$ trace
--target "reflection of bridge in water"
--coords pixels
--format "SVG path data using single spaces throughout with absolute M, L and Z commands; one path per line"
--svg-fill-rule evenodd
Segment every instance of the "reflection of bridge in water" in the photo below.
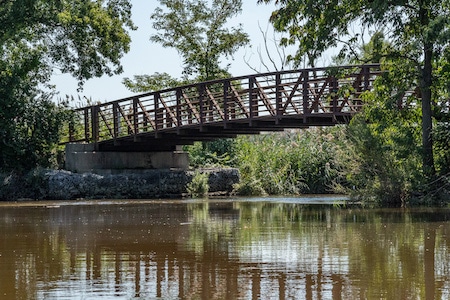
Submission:
M 361 96 L 363 92 L 371 89 L 374 79 L 381 73 L 379 64 L 309 69 L 268 73 L 204 82 L 144 94 L 102 104 L 77 109 L 68 130 L 69 134 L 62 142 L 77 142 L 92 143 L 97 151 L 175 151 L 177 145 L 186 145 L 198 141 L 207 141 L 220 138 L 235 137 L 239 134 L 256 134 L 262 131 L 280 131 L 286 128 L 303 128 L 311 126 L 327 126 L 348 122 L 354 114 L 361 110 L 362 104 Z
M 236 202 L 196 203 L 157 202 L 128 204 L 123 202 L 107 205 L 72 205 L 49 207 L 3 207 L 1 211 L 0 264 L 2 271 L 0 279 L 0 290 L 5 299 L 27 299 L 88 297 L 160 299 L 334 299 L 379 298 L 383 295 L 390 299 L 417 298 L 427 289 L 437 296 L 426 299 L 445 299 L 449 289 L 448 270 L 448 209 L 430 210 L 423 213 L 406 214 L 402 211 L 366 211 L 344 210 L 292 204 Z M 406 241 L 402 243 L 389 243 L 398 240 Z M 394 263 L 399 258 L 403 264 Z
M 226 231 L 240 231 L 242 209 L 236 208 L 234 203 L 224 203 L 187 205 L 167 204 L 145 206 L 133 205 L 86 206 L 74 205 L 46 209 L 33 207 L 29 210 L 40 210 L 39 217 L 21 223 L 20 233 L 29 237 L 17 254 L 4 243 L 0 247 L 0 262 L 11 262 L 20 269 L 15 271 L 7 267 L 1 272 L 0 289 L 7 296 L 16 295 L 16 298 L 37 298 L 41 296 L 70 295 L 72 290 L 81 295 L 86 294 L 111 297 L 134 297 L 145 299 L 254 299 L 268 298 L 290 299 L 295 295 L 304 295 L 308 299 L 327 290 L 339 296 L 348 277 L 348 270 L 332 270 L 325 266 L 309 266 L 287 261 L 284 252 L 272 257 L 259 257 L 274 251 L 245 253 L 241 252 L 239 242 Z M 7 242 L 19 237 L 7 235 L 3 241 Z M 248 240 L 249 249 L 258 248 Z M 9 214 L 10 221 L 20 216 Z M 259 241 L 260 245 L 271 242 L 267 240 Z M 50 236 L 42 241 L 44 232 Z M 280 240 L 286 235 L 280 231 Z M 26 272 L 34 273 L 28 279 Z

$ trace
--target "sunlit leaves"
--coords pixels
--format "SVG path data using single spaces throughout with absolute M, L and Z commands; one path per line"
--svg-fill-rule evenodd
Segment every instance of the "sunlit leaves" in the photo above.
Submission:
M 53 95 L 52 87 L 47 83 L 55 67 L 76 77 L 81 88 L 85 80 L 105 74 L 111 75 L 121 72 L 120 58 L 129 50 L 130 38 L 127 30 L 135 29 L 131 19 L 131 3 L 127 0 L 101 0 L 97 1 L 81 0 L 72 1 L 62 0 L 5 0 L 0 4 L 0 169 L 4 170 L 32 168 L 37 165 L 48 166 L 53 155 L 65 113 L 63 107 L 53 103 L 50 99 Z
M 58 68 L 75 76 L 81 84 L 87 79 L 105 74 L 110 75 L 121 72 L 120 58 L 129 50 L 130 39 L 127 29 L 135 29 L 131 19 L 131 5 L 128 0 L 100 1 L 87 1 L 83 0 L 71 1 L 59 0 L 49 1 L 35 0 L 29 1 L 17 0 L 8 2 L 6 6 L 1 8 L 0 27 L 0 42 L 3 48 L 6 43 L 24 40 L 32 49 L 39 49 L 45 57 L 45 62 L 49 68 Z
M 414 1 L 416 0 L 404 1 L 396 0 L 392 1 L 374 0 L 369 1 L 351 0 L 338 1 L 318 0 L 293 1 L 289 0 L 258 0 L 259 3 L 274 2 L 278 5 L 271 18 L 276 29 L 287 34 L 282 43 L 298 44 L 298 50 L 293 59 L 298 62 L 306 61 L 313 67 L 317 58 L 327 50 L 334 47 L 340 50 L 339 61 L 366 62 L 372 59 L 366 55 L 360 55 L 360 50 L 366 39 L 374 34 L 384 38 L 372 39 L 370 47 L 362 50 L 371 50 L 374 61 L 390 64 L 406 65 L 411 70 L 407 73 L 403 70 L 390 67 L 391 71 L 400 71 L 394 75 L 404 79 L 408 76 L 411 80 L 400 80 L 395 78 L 378 87 L 385 98 L 378 100 L 385 103 L 385 109 L 396 109 L 392 100 L 408 91 L 415 91 L 415 94 L 403 97 L 407 104 L 415 102 L 417 108 L 421 107 L 422 149 L 422 167 L 425 175 L 431 179 L 435 174 L 433 143 L 433 131 L 434 117 L 442 114 L 439 106 L 447 89 L 440 80 L 439 76 L 449 63 L 448 57 L 450 36 L 450 1 L 446 0 Z M 371 109 L 375 116 L 379 107 Z M 404 106 L 405 112 L 410 109 Z M 395 89 L 385 89 L 389 86 Z M 411 86 L 404 86 L 407 82 Z M 389 90 L 390 94 L 384 93 Z
M 228 57 L 233 55 L 237 49 L 249 43 L 248 35 L 242 31 L 241 27 L 226 28 L 225 26 L 228 20 L 241 12 L 242 0 L 225 1 L 221 0 L 214 0 L 209 6 L 207 1 L 173 0 L 158 0 L 164 8 L 158 7 L 151 16 L 153 27 L 158 32 L 150 37 L 151 41 L 159 43 L 164 47 L 169 47 L 177 50 L 183 60 L 183 74 L 187 77 L 194 77 L 200 80 L 208 80 L 226 76 L 228 66 L 222 66 L 221 58 Z
M 167 88 L 173 88 L 188 82 L 183 82 L 174 78 L 166 73 L 158 73 L 158 72 L 152 75 L 135 75 L 132 79 L 128 78 L 124 78 L 122 82 L 130 91 L 135 92 L 148 92 L 161 90 Z
M 129 50 L 130 38 L 126 28 L 134 29 L 131 19 L 131 6 L 128 1 L 72 1 L 65 2 L 62 10 L 57 16 L 57 27 L 53 30 L 54 35 L 48 41 L 50 48 L 50 56 L 53 62 L 64 72 L 72 73 L 81 83 L 85 80 L 105 74 L 111 75 L 121 73 L 120 58 Z
M 269 194 L 327 193 L 332 191 L 333 181 L 339 181 L 339 163 L 335 155 L 337 144 L 334 134 L 341 128 L 334 128 L 329 130 L 316 129 L 280 134 L 266 134 L 259 136 L 243 137 L 238 139 L 235 152 L 237 157 L 241 173 L 241 183 L 238 187 L 240 192 L 245 191 L 249 192 L 264 191 Z

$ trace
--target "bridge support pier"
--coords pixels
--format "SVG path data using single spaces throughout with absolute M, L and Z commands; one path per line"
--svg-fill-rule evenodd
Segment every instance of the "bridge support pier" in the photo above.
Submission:
M 104 173 L 110 170 L 118 171 L 122 170 L 139 169 L 179 169 L 186 170 L 189 165 L 188 153 L 183 151 L 165 152 L 103 152 L 95 151 L 94 144 L 71 143 L 66 145 L 65 158 L 65 169 L 69 171 L 80 173 L 92 172 L 95 173 Z

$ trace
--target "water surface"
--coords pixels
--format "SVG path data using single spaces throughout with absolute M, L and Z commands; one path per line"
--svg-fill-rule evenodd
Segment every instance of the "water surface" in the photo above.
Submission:
M 450 209 L 366 209 L 345 207 L 333 198 L 313 197 L 309 198 L 262 198 L 200 201 L 104 201 L 0 203 L 0 299 L 450 299 Z

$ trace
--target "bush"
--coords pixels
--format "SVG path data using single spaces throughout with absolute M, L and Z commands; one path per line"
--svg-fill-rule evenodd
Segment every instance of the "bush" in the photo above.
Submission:
M 384 206 L 404 206 L 410 201 L 421 185 L 421 158 L 418 143 L 414 142 L 415 134 L 409 129 L 410 125 L 400 122 L 399 117 L 393 125 L 385 124 L 369 123 L 361 116 L 356 116 L 348 127 L 342 139 L 343 143 L 338 149 L 337 155 L 341 161 L 342 168 L 342 176 L 345 176 L 346 180 L 342 187 L 356 199 L 374 203 Z
M 206 173 L 201 173 L 197 170 L 191 180 L 192 181 L 187 184 L 187 189 L 188 195 L 194 198 L 201 197 L 205 197 L 207 196 L 209 191 L 209 187 L 208 183 L 209 175 Z
M 236 161 L 235 158 L 235 145 L 236 143 L 234 139 L 220 139 L 215 141 L 207 142 L 195 142 L 194 145 L 184 147 L 185 151 L 189 152 L 190 165 L 195 168 L 202 167 L 221 167 L 225 166 L 232 167 L 234 166 Z
M 241 184 L 236 186 L 236 193 L 241 194 L 252 195 L 265 193 L 273 195 L 311 193 L 329 193 L 333 191 L 332 187 L 339 174 L 335 158 L 335 151 L 334 132 L 341 130 L 340 128 L 315 128 L 317 129 L 290 131 L 274 134 L 264 134 L 260 136 L 240 137 L 237 142 L 237 154 L 238 164 L 241 174 Z
M 233 194 L 244 196 L 261 196 L 267 194 L 262 185 L 261 181 L 254 175 L 254 171 L 253 167 L 249 164 L 245 164 L 240 167 L 240 172 L 241 178 L 240 182 L 233 186 Z
M 49 95 L 42 95 L 28 101 L 25 101 L 22 109 L 4 117 L 0 122 L 0 127 L 4 129 L 0 131 L 0 167 L 1 171 L 12 171 L 25 172 L 33 169 L 37 167 L 57 167 L 58 143 L 60 139 L 61 128 L 68 117 L 68 112 L 63 105 L 57 105 L 52 102 Z

